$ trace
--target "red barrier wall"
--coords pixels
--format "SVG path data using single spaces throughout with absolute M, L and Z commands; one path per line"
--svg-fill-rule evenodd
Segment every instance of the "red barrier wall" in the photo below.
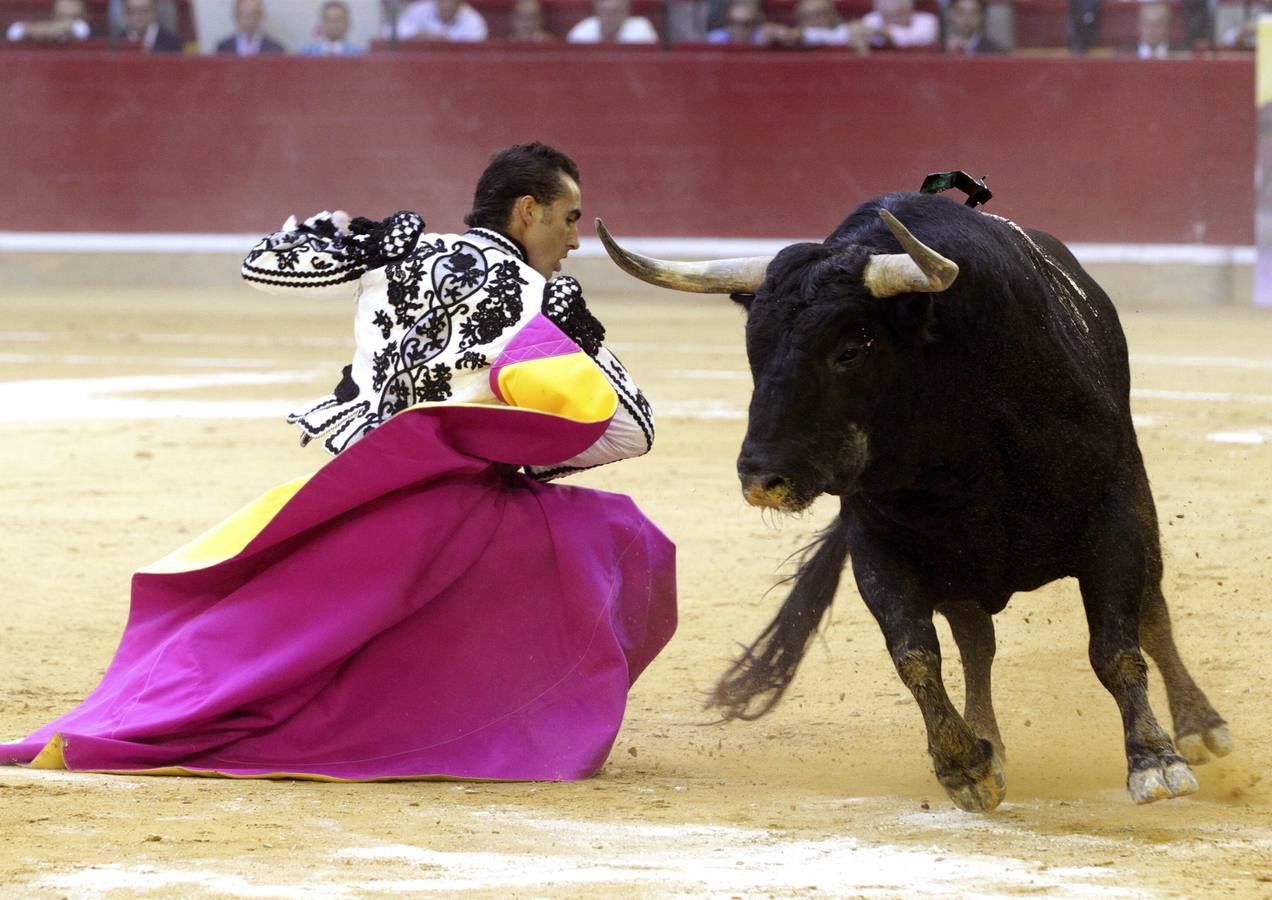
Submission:
M 338 207 L 374 217 L 414 207 L 436 228 L 457 228 L 491 148 L 541 138 L 570 151 L 582 167 L 585 214 L 602 214 L 618 234 L 656 236 L 824 236 L 859 201 L 887 190 L 916 188 L 925 172 L 956 167 L 987 176 L 996 196 L 989 209 L 1073 241 L 1252 244 L 1254 135 L 1253 64 L 1247 59 L 1153 61 L 1057 58 L 952 59 L 924 56 L 860 57 L 832 52 L 776 54 L 761 51 L 446 47 L 424 52 L 353 59 L 156 58 L 11 52 L 0 55 L 0 157 L 4 162 L 0 230 L 264 232 L 290 214 Z

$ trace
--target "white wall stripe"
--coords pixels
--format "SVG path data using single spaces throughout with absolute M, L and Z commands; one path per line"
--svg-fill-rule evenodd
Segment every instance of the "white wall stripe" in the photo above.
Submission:
M 1272 394 L 1255 394 L 1214 391 L 1187 391 L 1137 388 L 1131 391 L 1132 398 L 1158 400 L 1173 400 L 1193 402 L 1272 404 Z
M 261 237 L 257 234 L 178 233 L 21 232 L 0 232 L 0 252 L 123 254 L 227 254 L 244 255 Z M 1174 263 L 1203 266 L 1253 265 L 1256 253 L 1253 246 L 1185 244 L 1075 243 L 1068 246 L 1082 263 L 1116 263 L 1149 264 Z M 820 241 L 820 237 L 809 236 L 774 239 L 622 237 L 623 245 L 636 252 L 657 257 L 690 258 L 772 255 L 790 244 L 805 241 Z M 575 256 L 586 258 L 602 257 L 606 254 L 598 238 L 583 238 Z

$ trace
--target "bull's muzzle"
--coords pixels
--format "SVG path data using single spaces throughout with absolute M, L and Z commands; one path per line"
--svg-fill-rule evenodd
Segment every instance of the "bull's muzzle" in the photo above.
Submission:
M 739 473 L 744 498 L 749 505 L 766 508 L 779 509 L 788 509 L 794 506 L 790 483 L 782 476 L 771 473 L 760 472 L 751 474 Z

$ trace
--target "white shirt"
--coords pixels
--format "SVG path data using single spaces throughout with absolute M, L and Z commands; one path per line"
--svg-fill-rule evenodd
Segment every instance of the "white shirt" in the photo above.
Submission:
M 806 27 L 801 30 L 801 40 L 804 45 L 809 46 L 838 45 L 846 45 L 851 42 L 852 31 L 848 23 L 841 23 L 833 28 L 819 27 Z
M 646 17 L 628 17 L 618 31 L 617 43 L 645 44 L 658 42 L 658 35 L 651 22 Z M 568 33 L 566 39 L 569 43 L 599 43 L 601 39 L 601 28 L 599 18 L 592 16 L 579 21 Z
M 891 40 L 893 45 L 900 48 L 936 46 L 939 33 L 939 23 L 935 14 L 919 11 L 912 12 L 909 26 L 891 25 L 884 25 L 882 15 L 873 11 L 863 16 L 862 23 L 868 27 L 886 32 Z
M 90 27 L 84 20 L 76 19 L 71 21 L 70 35 L 73 40 L 84 40 L 90 37 Z M 7 28 L 6 36 L 9 41 L 21 41 L 27 37 L 26 25 L 22 22 L 15 22 Z
M 446 22 L 439 17 L 435 0 L 421 0 L 412 4 L 400 13 L 397 22 L 397 34 L 399 38 L 427 37 L 440 38 L 454 42 L 477 42 L 486 40 L 488 33 L 487 24 L 479 12 L 465 2 L 461 4 L 452 21 Z

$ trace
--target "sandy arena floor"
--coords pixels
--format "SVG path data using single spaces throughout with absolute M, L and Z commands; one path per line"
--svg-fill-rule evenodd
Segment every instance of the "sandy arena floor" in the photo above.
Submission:
M 991 816 L 957 812 L 932 777 L 919 713 L 891 667 L 878 630 L 848 584 L 783 706 L 758 723 L 712 726 L 700 703 L 740 641 L 750 641 L 777 608 L 782 561 L 833 514 L 825 501 L 799 519 L 764 520 L 741 501 L 733 471 L 749 387 L 741 341 L 742 315 L 725 300 L 668 298 L 649 301 L 601 297 L 592 301 L 659 414 L 659 439 L 651 456 L 588 474 L 578 481 L 630 493 L 679 545 L 682 621 L 677 637 L 634 688 L 625 727 L 602 775 L 578 784 L 325 783 L 99 776 L 0 768 L 0 897 L 455 895 L 483 897 L 782 896 L 1272 896 L 1272 665 L 1272 316 L 1238 312 L 1127 315 L 1140 433 L 1163 524 L 1169 597 L 1184 657 L 1232 728 L 1237 751 L 1197 770 L 1203 789 L 1192 798 L 1139 808 L 1127 798 L 1117 710 L 1088 668 L 1080 600 L 1071 581 L 1017 597 L 1000 617 L 995 698 L 1008 750 L 1008 800 Z M 320 450 L 301 450 L 281 414 L 330 388 L 348 355 L 349 308 L 273 299 L 242 289 L 216 293 L 66 295 L 8 293 L 0 298 L 0 612 L 0 739 L 15 739 L 75 704 L 98 682 L 127 616 L 128 575 L 271 486 L 320 464 Z M 956 654 L 942 622 L 948 684 L 962 694 Z M 1155 682 L 1154 707 L 1167 719 L 1164 696 Z

